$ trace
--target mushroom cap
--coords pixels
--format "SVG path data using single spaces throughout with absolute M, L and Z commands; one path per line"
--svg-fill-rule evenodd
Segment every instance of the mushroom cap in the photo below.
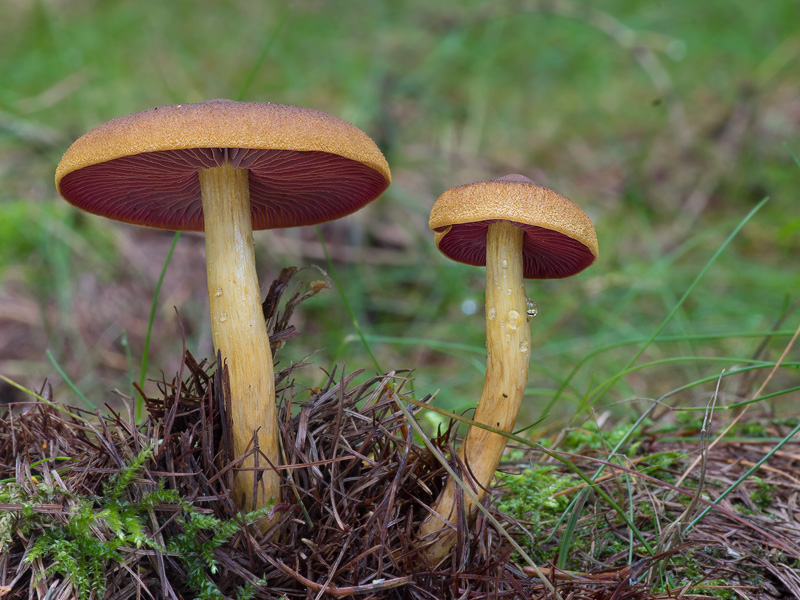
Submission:
M 219 99 L 193 104 L 181 104 L 155 108 L 112 120 L 95 128 L 76 140 L 64 155 L 56 170 L 56 185 L 62 197 L 82 210 L 124 222 L 165 229 L 199 231 L 204 228 L 198 171 L 228 163 L 235 168 L 248 168 L 253 229 L 279 228 L 320 223 L 352 213 L 382 194 L 392 180 L 387 162 L 375 143 L 363 132 L 348 122 L 316 110 L 269 103 L 241 102 Z
M 528 279 L 565 278 L 578 273 L 592 264 L 598 255 L 598 244 L 595 230 L 587 215 L 569 199 L 520 175 L 510 175 L 499 179 L 460 186 L 444 191 L 432 208 L 429 225 L 434 232 L 437 248 L 447 257 L 458 262 L 478 266 L 486 266 L 486 237 L 489 224 L 501 220 L 510 221 L 525 231 L 523 246 L 523 276 Z

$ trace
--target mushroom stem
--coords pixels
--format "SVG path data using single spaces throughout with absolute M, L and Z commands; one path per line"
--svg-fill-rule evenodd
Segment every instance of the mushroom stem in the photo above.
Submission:
M 530 357 L 530 329 L 528 325 L 523 277 L 523 230 L 507 221 L 496 221 L 488 226 L 486 250 L 486 317 L 487 365 L 483 390 L 473 421 L 507 432 L 513 431 L 527 382 Z M 507 441 L 506 437 L 471 425 L 458 454 L 466 466 L 462 476 L 479 500 L 490 484 L 503 454 Z M 433 542 L 426 550 L 426 559 L 430 565 L 436 565 L 447 556 L 455 541 L 455 524 L 459 518 L 456 500 L 457 484 L 450 478 L 435 504 L 436 514 L 430 515 L 420 527 L 419 539 Z M 463 501 L 464 522 L 470 518 L 476 505 L 465 495 Z
M 231 397 L 233 455 L 237 458 L 245 454 L 257 436 L 259 454 L 251 455 L 240 464 L 234 480 L 234 500 L 245 512 L 259 508 L 279 497 L 280 479 L 278 472 L 267 463 L 278 466 L 280 455 L 275 400 L 273 361 L 260 298 L 260 291 L 256 271 L 251 219 L 248 170 L 223 166 L 199 171 L 204 216 L 209 299 L 214 349 L 222 356 L 222 365 L 227 365 Z

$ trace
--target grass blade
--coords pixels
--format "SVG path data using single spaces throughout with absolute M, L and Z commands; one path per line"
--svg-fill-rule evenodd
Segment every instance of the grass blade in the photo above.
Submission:
M 768 202 L 769 198 L 765 198 L 752 209 L 739 223 L 708 261 L 672 309 L 652 334 L 617 375 L 599 386 L 590 394 L 588 403 L 581 408 L 587 408 L 595 403 L 619 381 L 627 370 L 637 361 L 673 318 L 712 266 L 742 229 L 759 210 Z M 576 416 L 582 411 L 578 410 Z
M 697 516 L 692 522 L 688 524 L 684 532 L 691 530 L 696 524 L 700 522 L 705 515 L 722 501 L 753 473 L 758 469 L 796 435 L 800 432 L 800 423 L 797 424 L 781 441 L 749 469 L 736 481 L 732 484 L 717 498 L 708 505 Z
M 251 68 L 241 88 L 237 97 L 237 101 L 243 101 L 249 88 L 259 71 L 279 33 L 288 19 L 291 10 L 287 8 L 284 12 L 271 34 L 266 40 L 264 45 L 257 59 Z
M 13 380 L 1 374 L 0 375 L 0 380 L 20 391 L 47 405 L 47 406 L 64 414 L 71 418 L 81 422 L 88 425 L 91 421 L 73 412 L 59 403 L 55 403 L 45 398 L 39 394 L 27 388 Z
M 51 363 L 58 373 L 67 384 L 85 404 L 95 410 L 98 408 L 80 391 L 76 385 L 61 367 L 55 358 L 50 349 L 46 350 L 46 354 Z
M 358 336 L 376 368 L 378 373 L 384 372 L 374 354 L 360 325 L 353 312 L 342 287 L 338 279 L 335 267 L 327 249 L 326 245 L 319 226 L 315 226 L 317 236 L 326 259 L 327 267 L 330 275 L 336 285 L 345 308 L 350 318 Z
M 162 268 L 154 293 L 151 305 L 143 352 L 140 372 L 139 385 L 140 389 L 144 388 L 146 376 L 152 330 L 160 292 L 164 279 L 174 251 L 181 234 L 181 231 L 175 231 L 171 245 L 165 258 Z M 144 399 L 140 396 L 136 399 L 135 416 L 137 422 L 141 419 L 144 403 Z

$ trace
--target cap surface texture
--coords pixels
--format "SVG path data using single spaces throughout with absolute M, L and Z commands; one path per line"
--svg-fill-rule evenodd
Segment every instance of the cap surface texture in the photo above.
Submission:
M 489 223 L 500 220 L 510 221 L 524 230 L 523 255 L 523 277 L 531 279 L 544 279 L 569 277 L 585 269 L 595 261 L 598 251 L 596 233 L 587 215 L 571 200 L 522 176 L 514 175 L 495 180 L 464 185 L 449 189 L 442 194 L 432 208 L 429 224 L 434 233 L 437 248 L 444 254 L 455 261 L 477 266 L 486 266 L 486 236 Z
M 67 150 L 56 171 L 56 184 L 60 194 L 69 202 L 88 212 L 130 223 L 165 229 L 203 231 L 203 220 L 198 171 L 227 163 L 236 168 L 248 168 L 253 230 L 315 224 L 348 215 L 379 196 L 392 181 L 388 166 L 380 150 L 366 134 L 346 121 L 312 109 L 266 103 L 211 100 L 203 103 L 163 106 L 106 122 L 81 137 Z

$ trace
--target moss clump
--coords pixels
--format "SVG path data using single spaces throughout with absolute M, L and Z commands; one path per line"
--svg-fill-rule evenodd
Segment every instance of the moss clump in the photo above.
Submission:
M 70 582 L 77 598 L 102 597 L 106 589 L 108 571 L 112 564 L 122 567 L 125 562 L 125 548 L 148 548 L 169 553 L 182 563 L 187 574 L 187 585 L 200 599 L 209 600 L 223 599 L 224 595 L 207 575 L 217 573 L 217 561 L 213 551 L 226 543 L 231 536 L 242 528 L 243 522 L 236 520 L 224 521 L 210 514 L 203 514 L 191 504 L 182 499 L 176 490 L 165 489 L 162 481 L 135 500 L 135 481 L 153 455 L 152 446 L 145 449 L 103 486 L 102 494 L 79 496 L 53 484 L 39 484 L 34 495 L 27 493 L 20 484 L 8 482 L 0 483 L 0 503 L 18 505 L 20 509 L 3 515 L 0 519 L 0 545 L 10 542 L 15 532 L 25 535 L 36 532 L 35 541 L 24 559 L 28 564 L 40 560 L 45 567 L 39 577 L 55 575 Z M 163 509 L 166 504 L 176 506 L 175 521 L 181 533 L 171 537 L 163 549 L 156 541 L 149 526 L 150 515 L 157 506 Z M 265 512 L 267 508 L 246 515 L 244 523 L 251 523 Z M 63 505 L 63 510 L 42 510 L 46 506 L 54 508 Z M 251 595 L 242 588 L 240 596 Z
M 543 533 L 550 530 L 552 525 L 569 504 L 569 496 L 555 496 L 558 492 L 578 484 L 581 480 L 571 475 L 557 474 L 553 466 L 539 466 L 532 468 L 528 468 L 518 473 L 498 475 L 503 492 L 498 508 L 503 512 L 510 515 L 527 524 L 528 530 L 527 547 L 536 553 Z
M 750 498 L 757 507 L 762 511 L 766 510 L 772 506 L 774 494 L 777 486 L 769 484 L 759 477 L 753 475 L 752 480 L 755 486 L 750 492 Z

